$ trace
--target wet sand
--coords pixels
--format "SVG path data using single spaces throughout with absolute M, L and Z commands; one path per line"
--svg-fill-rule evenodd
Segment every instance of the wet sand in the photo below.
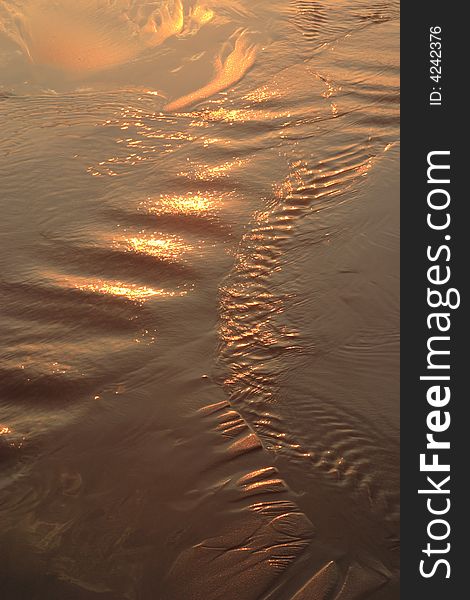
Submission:
M 52 4 L 7 0 L 0 7 L 0 80 L 2 212 L 0 386 L 0 582 L 5 600 L 215 600 L 219 598 L 251 600 L 392 600 L 398 598 L 399 493 L 398 334 L 399 291 L 398 196 L 399 125 L 398 8 L 396 3 L 280 1 L 259 3 L 83 1 Z

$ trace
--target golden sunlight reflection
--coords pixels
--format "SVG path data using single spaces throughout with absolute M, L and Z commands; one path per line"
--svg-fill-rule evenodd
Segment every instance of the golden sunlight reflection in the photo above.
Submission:
M 192 169 L 188 171 L 181 171 L 179 175 L 186 177 L 193 180 L 212 181 L 224 177 L 228 177 L 236 168 L 240 168 L 248 163 L 249 159 L 245 158 L 246 159 L 236 159 L 212 166 L 205 164 L 199 164 L 192 166 Z
M 96 280 L 88 283 L 75 283 L 75 287 L 81 290 L 88 291 L 125 298 L 137 302 L 144 302 L 155 297 L 169 297 L 186 295 L 187 291 L 172 291 L 161 289 L 157 289 L 146 286 L 141 286 L 134 284 L 119 282 L 108 282 L 100 280 Z
M 197 103 L 233 85 L 239 81 L 253 65 L 255 61 L 258 49 L 258 45 L 250 41 L 249 35 L 246 30 L 240 33 L 236 39 L 233 49 L 223 62 L 223 48 L 216 58 L 214 66 L 215 72 L 213 79 L 204 86 L 167 104 L 164 109 L 168 111 L 178 111 Z
M 207 194 L 189 193 L 185 195 L 163 195 L 158 198 L 148 198 L 141 203 L 141 207 L 145 212 L 158 215 L 173 214 L 187 215 L 206 214 L 215 210 L 218 205 L 213 194 Z
M 150 15 L 143 30 L 148 34 L 146 42 L 150 46 L 156 46 L 161 44 L 167 39 L 179 33 L 183 30 L 184 22 L 184 14 L 183 5 L 181 0 L 175 0 L 171 9 L 167 2 L 159 9 Z
M 217 107 L 217 102 L 214 102 L 215 108 L 195 113 L 198 118 L 189 124 L 193 127 L 207 127 L 208 123 L 212 122 L 233 123 L 244 123 L 252 121 L 272 121 L 276 119 L 292 117 L 291 110 L 286 108 L 282 110 L 269 108 L 261 106 L 271 98 L 277 97 L 277 93 L 274 89 L 272 94 L 268 94 L 262 89 L 261 89 L 247 95 L 242 99 L 251 103 L 244 107 L 235 108 L 219 105 Z M 251 101 L 250 98 L 257 98 Z M 259 108 L 254 107 L 258 104 Z
M 247 100 L 251 103 L 259 103 L 274 99 L 282 96 L 281 92 L 277 87 L 273 87 L 272 82 L 270 86 L 264 85 L 254 90 L 243 96 L 243 100 Z
M 201 5 L 197 5 L 194 9 L 192 13 L 192 18 L 200 24 L 206 24 L 214 18 L 214 11 L 211 9 Z
M 26 436 L 17 431 L 13 430 L 10 426 L 0 423 L 0 440 L 2 443 L 3 447 L 8 447 L 12 449 L 21 449 L 24 445 L 26 441 Z
M 194 247 L 187 243 L 181 238 L 174 236 L 158 237 L 145 235 L 145 232 L 141 232 L 139 237 L 133 237 L 115 240 L 116 246 L 124 246 L 127 251 L 143 254 L 165 260 L 175 261 L 181 258 L 183 254 L 192 251 Z
M 118 297 L 139 303 L 145 302 L 151 299 L 160 298 L 180 297 L 186 296 L 193 286 L 185 284 L 174 289 L 152 288 L 154 287 L 116 280 L 105 280 L 97 278 L 92 278 L 80 276 L 62 276 L 52 275 L 51 278 L 53 282 L 61 287 L 110 296 Z

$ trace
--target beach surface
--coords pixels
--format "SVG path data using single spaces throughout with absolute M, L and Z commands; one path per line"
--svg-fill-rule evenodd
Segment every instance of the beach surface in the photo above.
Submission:
M 98 0 L 5 0 L 0 3 L 0 207 L 0 326 L 0 587 L 3 600 L 397 600 L 399 595 L 399 6 L 396 1 L 344 0 L 178 1 Z

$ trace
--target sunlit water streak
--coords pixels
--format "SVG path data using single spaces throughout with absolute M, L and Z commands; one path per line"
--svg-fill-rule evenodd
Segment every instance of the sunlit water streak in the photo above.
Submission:
M 2 213 L 0 292 L 2 296 L 0 455 L 4 467 L 0 504 L 2 555 L 0 578 L 5 598 L 216 599 L 245 598 L 347 600 L 396 598 L 398 525 L 397 301 L 398 5 L 393 2 L 277 0 L 273 2 L 93 0 L 54 2 L 6 0 L 0 4 L 0 80 Z

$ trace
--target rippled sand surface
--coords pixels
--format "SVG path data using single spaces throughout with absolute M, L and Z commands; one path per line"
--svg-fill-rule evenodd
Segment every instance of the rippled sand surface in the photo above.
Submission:
M 399 126 L 398 3 L 393 1 L 314 0 L 173 0 L 0 0 L 0 173 L 1 185 L 0 324 L 0 584 L 4 600 L 392 600 L 398 598 L 399 491 L 398 472 L 398 190 Z

